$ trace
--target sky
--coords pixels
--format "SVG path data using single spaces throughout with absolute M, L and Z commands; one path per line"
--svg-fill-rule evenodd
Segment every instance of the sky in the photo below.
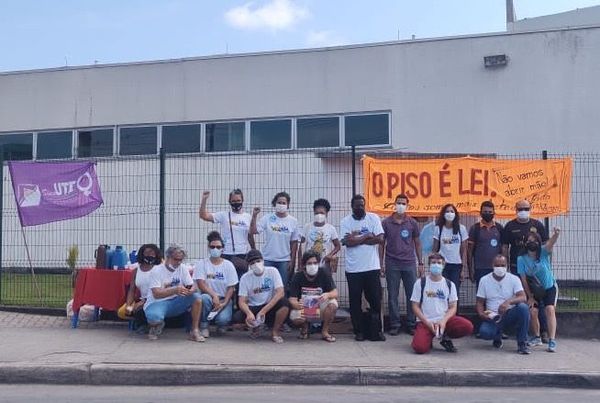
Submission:
M 505 0 L 179 0 L 0 0 L 0 71 L 12 71 L 55 67 L 171 59 L 211 55 L 308 48 L 410 39 L 413 35 L 417 38 L 424 38 L 505 31 Z M 600 4 L 600 0 L 514 0 L 517 19 L 551 14 Z

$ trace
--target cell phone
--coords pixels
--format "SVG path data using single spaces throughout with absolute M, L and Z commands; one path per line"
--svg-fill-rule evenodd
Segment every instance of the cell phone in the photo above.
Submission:
M 186 285 L 185 288 L 189 290 L 191 289 L 193 285 Z

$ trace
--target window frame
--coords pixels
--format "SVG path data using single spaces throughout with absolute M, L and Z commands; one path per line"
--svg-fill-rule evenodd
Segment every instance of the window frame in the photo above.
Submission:
M 159 155 L 163 146 L 163 136 L 164 132 L 163 131 L 164 127 L 183 126 L 199 126 L 200 129 L 198 134 L 199 136 L 199 150 L 180 153 L 168 153 L 178 155 L 192 153 L 204 153 L 204 141 L 203 137 L 205 128 L 204 127 L 204 123 L 195 121 L 197 122 L 185 122 L 163 123 L 159 124 L 157 130 L 158 137 L 157 141 L 158 151 Z
M 295 149 L 294 138 L 294 128 L 295 126 L 294 117 L 288 117 L 257 118 L 251 119 L 247 119 L 249 134 L 248 152 L 257 152 L 280 151 L 287 151 Z M 266 122 L 269 121 L 290 121 L 290 132 L 289 134 L 290 146 L 286 148 L 279 148 L 257 149 L 253 149 L 251 144 L 252 134 L 252 122 Z
M 120 125 L 116 127 L 116 134 L 117 135 L 113 134 L 116 140 L 115 156 L 120 157 L 128 158 L 129 157 L 154 156 L 159 155 L 160 151 L 159 136 L 159 128 L 163 125 L 157 124 L 137 124 L 135 125 Z M 135 129 L 138 128 L 156 128 L 156 140 L 154 153 L 127 154 L 121 154 L 121 131 L 124 129 Z
M 112 158 L 116 156 L 115 151 L 115 138 L 116 126 L 100 126 L 96 127 L 92 127 L 78 128 L 73 129 L 74 133 L 74 146 L 73 159 L 83 159 L 90 158 L 97 159 L 108 158 Z M 112 130 L 112 150 L 110 155 L 98 156 L 79 156 L 79 132 L 84 131 L 84 132 L 88 131 L 90 132 L 100 130 Z
M 249 130 L 248 119 L 236 119 L 232 120 L 227 120 L 209 121 L 203 122 L 203 139 L 204 145 L 203 152 L 212 155 L 226 153 L 242 153 L 250 151 L 249 148 L 249 141 L 248 132 Z M 213 151 L 209 151 L 207 148 L 208 141 L 207 137 L 207 133 L 206 126 L 212 124 L 231 124 L 234 123 L 238 123 L 243 124 L 243 128 L 244 132 L 243 134 L 244 146 L 242 150 Z
M 342 115 L 343 129 L 343 147 L 351 147 L 351 144 L 347 144 L 346 133 L 346 118 L 349 117 L 361 116 L 382 115 L 387 115 L 388 132 L 387 135 L 387 143 L 382 143 L 363 145 L 356 145 L 355 148 L 376 148 L 389 147 L 392 142 L 392 124 L 391 111 L 371 111 L 367 112 L 346 113 Z
M 34 160 L 38 161 L 59 160 L 63 160 L 72 159 L 76 158 L 76 149 L 75 145 L 76 141 L 75 138 L 78 137 L 74 134 L 78 133 L 79 129 L 66 129 L 62 130 L 48 130 L 38 131 L 34 133 L 35 135 L 35 155 Z M 38 142 L 41 134 L 42 137 L 48 134 L 66 133 L 67 132 L 71 132 L 71 138 L 70 157 L 46 158 L 40 159 L 39 155 L 39 151 Z

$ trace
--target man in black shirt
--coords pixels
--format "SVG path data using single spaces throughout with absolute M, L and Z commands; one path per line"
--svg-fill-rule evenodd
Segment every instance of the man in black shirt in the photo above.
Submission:
M 289 301 L 291 305 L 290 320 L 301 329 L 300 339 L 305 339 L 309 338 L 309 326 L 311 322 L 322 322 L 322 339 L 328 342 L 336 342 L 335 337 L 330 334 L 329 328 L 335 316 L 338 305 L 337 301 L 338 293 L 334 282 L 328 270 L 319 267 L 320 255 L 314 251 L 310 250 L 303 254 L 301 260 L 304 270 L 296 273 L 291 281 Z

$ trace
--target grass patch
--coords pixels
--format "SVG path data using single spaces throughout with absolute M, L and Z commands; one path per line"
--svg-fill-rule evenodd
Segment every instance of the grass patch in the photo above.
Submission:
M 65 308 L 67 302 L 72 298 L 71 275 L 67 274 L 36 274 L 37 283 L 39 286 L 40 294 L 34 284 L 31 274 L 15 273 L 2 273 L 0 286 L 1 290 L 0 299 L 0 304 L 5 305 L 37 307 Z
M 586 288 L 576 287 L 560 288 L 559 286 L 559 292 L 560 296 L 573 297 L 578 299 L 578 304 L 573 306 L 567 305 L 561 305 L 560 300 L 557 307 L 558 311 L 566 312 L 579 311 L 593 311 L 600 312 L 600 288 Z

